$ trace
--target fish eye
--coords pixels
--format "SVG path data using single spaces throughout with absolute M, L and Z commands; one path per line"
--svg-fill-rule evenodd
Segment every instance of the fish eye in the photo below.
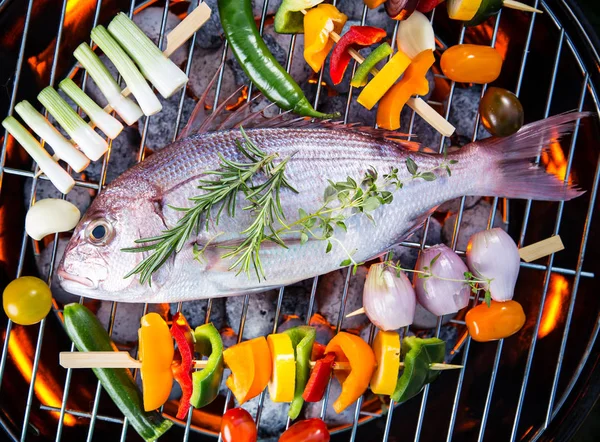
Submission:
M 98 219 L 91 221 L 87 228 L 87 235 L 91 243 L 98 245 L 104 245 L 111 239 L 113 231 L 112 226 L 109 222 L 104 219 Z

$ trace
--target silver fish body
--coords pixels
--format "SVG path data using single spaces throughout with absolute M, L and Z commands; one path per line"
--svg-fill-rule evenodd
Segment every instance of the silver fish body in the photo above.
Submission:
M 243 162 L 247 161 L 235 144 L 243 139 L 239 129 L 201 134 L 176 142 L 127 171 L 100 193 L 77 226 L 58 269 L 58 275 L 65 290 L 88 297 L 126 302 L 170 302 L 254 292 L 288 284 L 335 270 L 351 251 L 357 262 L 376 256 L 403 239 L 436 207 L 445 201 L 464 195 L 490 195 L 558 200 L 569 199 L 579 194 L 572 189 L 562 187 L 559 181 L 540 170 L 531 168 L 525 159 L 534 156 L 540 145 L 550 143 L 571 127 L 572 117 L 531 128 L 526 137 L 474 143 L 447 157 L 459 161 L 451 166 L 451 176 L 444 170 L 437 169 L 435 181 L 413 180 L 405 165 L 409 155 L 422 171 L 433 169 L 445 160 L 441 155 L 431 155 L 405 150 L 393 142 L 381 140 L 364 133 L 343 129 L 252 129 L 247 131 L 249 138 L 266 154 L 276 153 L 280 159 L 290 157 L 285 174 L 298 193 L 283 188 L 281 201 L 287 222 L 297 221 L 299 208 L 311 214 L 322 206 L 328 181 L 344 181 L 349 177 L 360 182 L 369 167 L 375 168 L 381 176 L 396 167 L 404 186 L 395 192 L 393 201 L 372 211 L 374 222 L 359 214 L 347 219 L 347 232 L 337 228 L 331 253 L 325 253 L 326 242 L 315 238 L 302 245 L 297 232 L 282 236 L 289 248 L 268 242 L 263 244 L 259 255 L 266 273 L 264 279 L 230 270 L 233 258 L 223 259 L 223 246 L 239 243 L 243 238 L 242 231 L 250 225 L 254 217 L 242 195 L 238 197 L 235 217 L 223 215 L 217 225 L 214 218 L 178 253 L 172 256 L 153 276 L 151 285 L 139 283 L 138 276 L 124 278 L 148 253 L 124 253 L 121 249 L 133 246 L 135 240 L 155 236 L 176 224 L 182 214 L 171 207 L 190 207 L 189 198 L 198 195 L 198 180 L 206 177 L 206 171 L 219 169 L 221 155 L 227 159 Z M 203 259 L 195 259 L 193 248 L 205 249 Z M 530 132 L 535 132 L 537 138 L 534 146 Z M 100 240 L 92 232 L 107 234 Z

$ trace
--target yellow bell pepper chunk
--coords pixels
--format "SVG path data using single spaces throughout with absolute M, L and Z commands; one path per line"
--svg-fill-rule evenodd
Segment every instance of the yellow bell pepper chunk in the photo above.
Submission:
M 139 358 L 141 362 L 141 372 L 143 392 L 144 411 L 152 411 L 162 406 L 167 400 L 172 389 L 173 377 L 171 367 L 174 355 L 174 347 L 169 328 L 161 316 L 156 313 L 149 313 L 141 318 L 141 327 L 138 331 L 139 345 Z
M 271 354 L 272 366 L 271 378 L 269 382 L 268 387 L 270 397 L 273 402 L 290 402 L 294 399 L 296 371 L 295 365 L 296 365 L 294 350 L 290 336 L 287 334 L 283 333 L 281 334 L 272 334 L 267 337 L 268 346 Z
M 309 10 L 304 17 L 304 56 L 307 63 L 315 72 L 319 72 L 323 65 L 326 58 L 333 46 L 334 42 L 329 37 L 330 32 L 334 31 L 339 34 L 347 20 L 347 16 L 339 11 L 336 7 L 330 4 L 319 4 L 318 6 Z
M 410 65 L 411 60 L 407 55 L 400 51 L 398 51 L 384 67 L 377 74 L 367 85 L 358 96 L 357 101 L 366 108 L 371 110 L 374 106 L 392 86 Z
M 400 364 L 400 338 L 398 333 L 394 331 L 383 331 L 379 330 L 373 342 L 372 346 L 375 357 L 377 363 L 377 367 L 371 379 L 370 388 L 374 394 L 390 395 L 394 392 L 398 379 Z

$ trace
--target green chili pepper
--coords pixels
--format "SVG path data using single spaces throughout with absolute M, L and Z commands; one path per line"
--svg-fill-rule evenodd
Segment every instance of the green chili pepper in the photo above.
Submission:
M 430 364 L 435 363 L 443 363 L 445 354 L 445 342 L 437 338 L 422 339 L 413 336 L 404 338 L 401 351 L 404 362 L 404 368 L 401 376 L 391 397 L 395 402 L 403 402 L 418 394 L 425 385 L 434 381 L 439 376 L 440 371 L 434 370 L 430 370 Z
M 210 323 L 197 327 L 194 332 L 195 340 L 195 350 L 203 356 L 208 356 L 208 360 L 205 368 L 200 371 L 196 371 L 192 373 L 193 387 L 193 392 L 189 402 L 196 408 L 200 408 L 209 404 L 217 397 L 224 369 L 222 340 L 216 328 Z
M 283 0 L 274 18 L 274 28 L 277 33 L 286 34 L 291 34 L 304 33 L 304 14 L 300 11 L 310 9 L 318 4 L 323 2 L 323 0 Z
M 173 425 L 172 421 L 163 419 L 159 412 L 144 412 L 142 396 L 129 370 L 122 368 L 92 368 L 93 371 L 100 381 L 103 387 L 132 426 L 145 441 L 155 441 Z M 64 314 L 65 328 L 67 333 L 79 351 L 85 352 L 96 351 L 117 351 L 116 347 L 110 338 L 107 332 L 94 314 L 81 304 L 74 303 L 64 306 Z
M 221 22 L 226 38 L 237 60 L 244 71 L 256 86 L 265 96 L 284 110 L 291 110 L 298 115 L 322 118 L 332 118 L 338 115 L 319 113 L 313 108 L 299 86 L 270 53 L 257 28 L 252 11 L 250 0 L 218 0 L 218 5 Z
M 464 23 L 466 27 L 467 26 L 476 26 L 482 23 L 488 19 L 488 18 L 497 14 L 503 6 L 503 0 L 483 0 L 479 7 L 479 8 L 474 17 L 470 20 Z
M 362 64 L 359 65 L 351 81 L 351 85 L 354 87 L 362 87 L 366 85 L 368 81 L 368 76 L 371 70 L 382 60 L 392 54 L 392 47 L 385 41 L 369 54 Z
M 310 360 L 313 346 L 316 336 L 316 332 L 314 327 L 306 326 L 299 326 L 287 330 L 284 332 L 290 336 L 294 348 L 296 363 L 296 379 L 294 397 L 289 409 L 288 416 L 292 419 L 296 419 L 301 411 L 304 401 L 302 396 L 310 375 Z

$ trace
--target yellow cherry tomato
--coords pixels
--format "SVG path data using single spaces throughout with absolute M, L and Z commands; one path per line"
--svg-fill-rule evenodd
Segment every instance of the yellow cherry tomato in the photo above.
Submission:
M 52 305 L 52 294 L 49 287 L 45 282 L 38 278 L 30 276 L 25 276 L 16 279 L 7 285 L 3 293 L 3 307 L 6 314 L 14 323 L 22 325 L 31 325 L 39 322 L 46 317 L 50 310 Z
M 522 307 L 518 302 L 511 300 L 504 302 L 497 302 L 492 300 L 489 308 L 484 302 L 467 312 L 465 320 L 470 334 L 475 341 L 484 342 L 492 341 L 502 339 L 510 336 L 516 333 L 523 327 L 526 318 Z

